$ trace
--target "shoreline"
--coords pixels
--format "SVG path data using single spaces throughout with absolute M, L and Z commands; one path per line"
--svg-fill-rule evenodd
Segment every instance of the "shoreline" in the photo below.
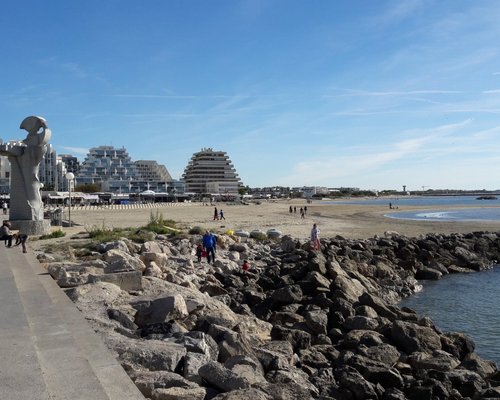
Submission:
M 384 216 L 388 211 L 387 206 L 356 204 L 323 204 L 317 201 L 307 205 L 305 200 L 287 200 L 246 205 L 233 205 L 222 203 L 215 203 L 211 207 L 198 203 L 179 203 L 175 206 L 161 206 L 153 208 L 123 209 L 87 209 L 73 208 L 71 212 L 72 220 L 77 226 L 62 229 L 70 234 L 94 227 L 119 228 L 145 226 L 149 220 L 150 215 L 159 212 L 167 219 L 175 221 L 182 230 L 197 226 L 217 232 L 240 229 L 249 231 L 257 229 L 263 230 L 276 229 L 287 235 L 300 239 L 308 239 L 313 222 L 317 224 L 321 233 L 321 238 L 340 236 L 353 239 L 363 239 L 375 236 L 383 236 L 385 232 L 392 231 L 408 237 L 414 237 L 430 233 L 446 234 L 457 233 L 468 233 L 478 231 L 500 231 L 500 221 L 438 221 L 399 219 Z M 432 210 L 443 211 L 458 209 L 477 208 L 477 206 L 432 206 Z M 405 206 L 391 212 L 407 212 L 429 209 L 429 206 Z M 226 221 L 213 221 L 213 207 L 224 210 Z M 299 214 L 299 207 L 309 207 L 306 216 L 302 219 Z M 297 213 L 289 214 L 289 206 L 297 207 Z

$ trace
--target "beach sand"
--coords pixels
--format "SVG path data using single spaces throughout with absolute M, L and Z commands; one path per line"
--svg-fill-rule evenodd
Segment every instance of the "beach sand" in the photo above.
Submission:
M 213 221 L 214 206 L 209 206 L 198 203 L 180 203 L 174 206 L 166 206 L 150 209 L 111 209 L 85 210 L 76 208 L 71 211 L 72 221 L 79 225 L 63 229 L 71 234 L 98 227 L 138 227 L 146 225 L 150 218 L 151 213 L 155 214 L 157 209 L 165 218 L 176 221 L 178 227 L 185 229 L 198 226 L 218 232 L 241 229 L 248 231 L 259 229 L 265 231 L 274 228 L 285 234 L 301 239 L 308 239 L 313 222 L 317 223 L 323 238 L 339 235 L 348 238 L 367 238 L 376 235 L 382 236 L 387 231 L 392 231 L 411 237 L 429 233 L 465 233 L 477 231 L 500 231 L 500 221 L 477 221 L 455 222 L 398 220 L 393 218 L 384 217 L 385 213 L 429 209 L 430 207 L 405 206 L 397 210 L 389 210 L 388 206 L 375 206 L 356 204 L 325 204 L 318 200 L 308 204 L 303 200 L 282 200 L 278 201 L 264 201 L 260 204 L 240 205 L 232 205 L 221 203 L 214 204 L 219 210 L 223 209 L 226 220 Z M 306 205 L 308 210 L 306 217 L 302 220 L 298 209 Z M 289 214 L 289 206 L 297 206 L 297 214 Z M 435 210 L 449 210 L 450 207 L 431 206 Z

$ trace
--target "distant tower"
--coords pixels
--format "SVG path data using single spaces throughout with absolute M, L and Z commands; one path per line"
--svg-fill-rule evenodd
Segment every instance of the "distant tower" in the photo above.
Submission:
M 199 152 L 195 153 L 192 157 L 184 171 L 183 177 L 186 192 L 199 193 L 214 193 L 222 194 L 229 193 L 233 194 L 238 193 L 238 189 L 243 185 L 231 161 L 226 153 L 222 151 L 217 151 L 210 148 L 204 148 Z
M 406 185 L 403 185 L 403 193 L 406 193 Z

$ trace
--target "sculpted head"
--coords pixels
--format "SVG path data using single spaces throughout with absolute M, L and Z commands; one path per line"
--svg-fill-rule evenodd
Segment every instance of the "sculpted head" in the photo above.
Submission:
M 47 126 L 46 120 L 44 118 L 37 116 L 29 116 L 24 119 L 19 128 L 28 131 L 28 135 L 24 142 L 30 145 L 36 145 L 36 146 L 45 144 L 50 139 L 51 133 Z

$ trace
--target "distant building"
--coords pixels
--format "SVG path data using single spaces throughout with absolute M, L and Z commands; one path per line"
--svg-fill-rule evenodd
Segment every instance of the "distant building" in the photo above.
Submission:
M 78 160 L 75 156 L 67 154 L 60 154 L 59 156 L 64 164 L 67 172 L 70 172 L 76 175 L 78 172 L 80 164 Z
M 7 156 L 0 156 L 0 194 L 5 194 L 10 193 L 10 163 Z
M 138 179 L 150 181 L 161 181 L 168 182 L 172 181 L 172 177 L 165 166 L 160 164 L 153 160 L 139 160 L 134 162 L 137 169 Z
M 185 183 L 185 189 L 186 193 L 193 193 L 200 194 L 204 193 L 219 194 L 236 194 L 243 185 L 233 165 L 228 156 L 225 152 L 213 150 L 212 148 L 205 148 L 194 154 L 185 169 L 182 179 Z
M 102 192 L 121 193 L 139 193 L 149 190 L 158 193 L 168 193 L 168 185 L 172 178 L 166 167 L 152 160 L 141 160 L 133 162 L 125 148 L 115 148 L 111 146 L 98 146 L 100 147 L 91 148 L 83 162 L 79 167 L 76 177 L 77 184 L 99 184 Z
M 39 168 L 39 174 L 38 174 L 40 182 L 43 184 L 43 190 L 61 190 L 58 188 L 59 184 L 57 170 L 57 155 L 51 144 L 46 144 L 46 151 L 44 157 L 40 163 Z
M 96 184 L 100 185 L 102 191 L 127 193 L 131 191 L 131 181 L 137 177 L 137 170 L 128 153 L 123 147 L 118 149 L 111 146 L 98 146 L 100 147 L 91 148 L 89 152 L 80 167 L 76 176 L 76 184 Z

